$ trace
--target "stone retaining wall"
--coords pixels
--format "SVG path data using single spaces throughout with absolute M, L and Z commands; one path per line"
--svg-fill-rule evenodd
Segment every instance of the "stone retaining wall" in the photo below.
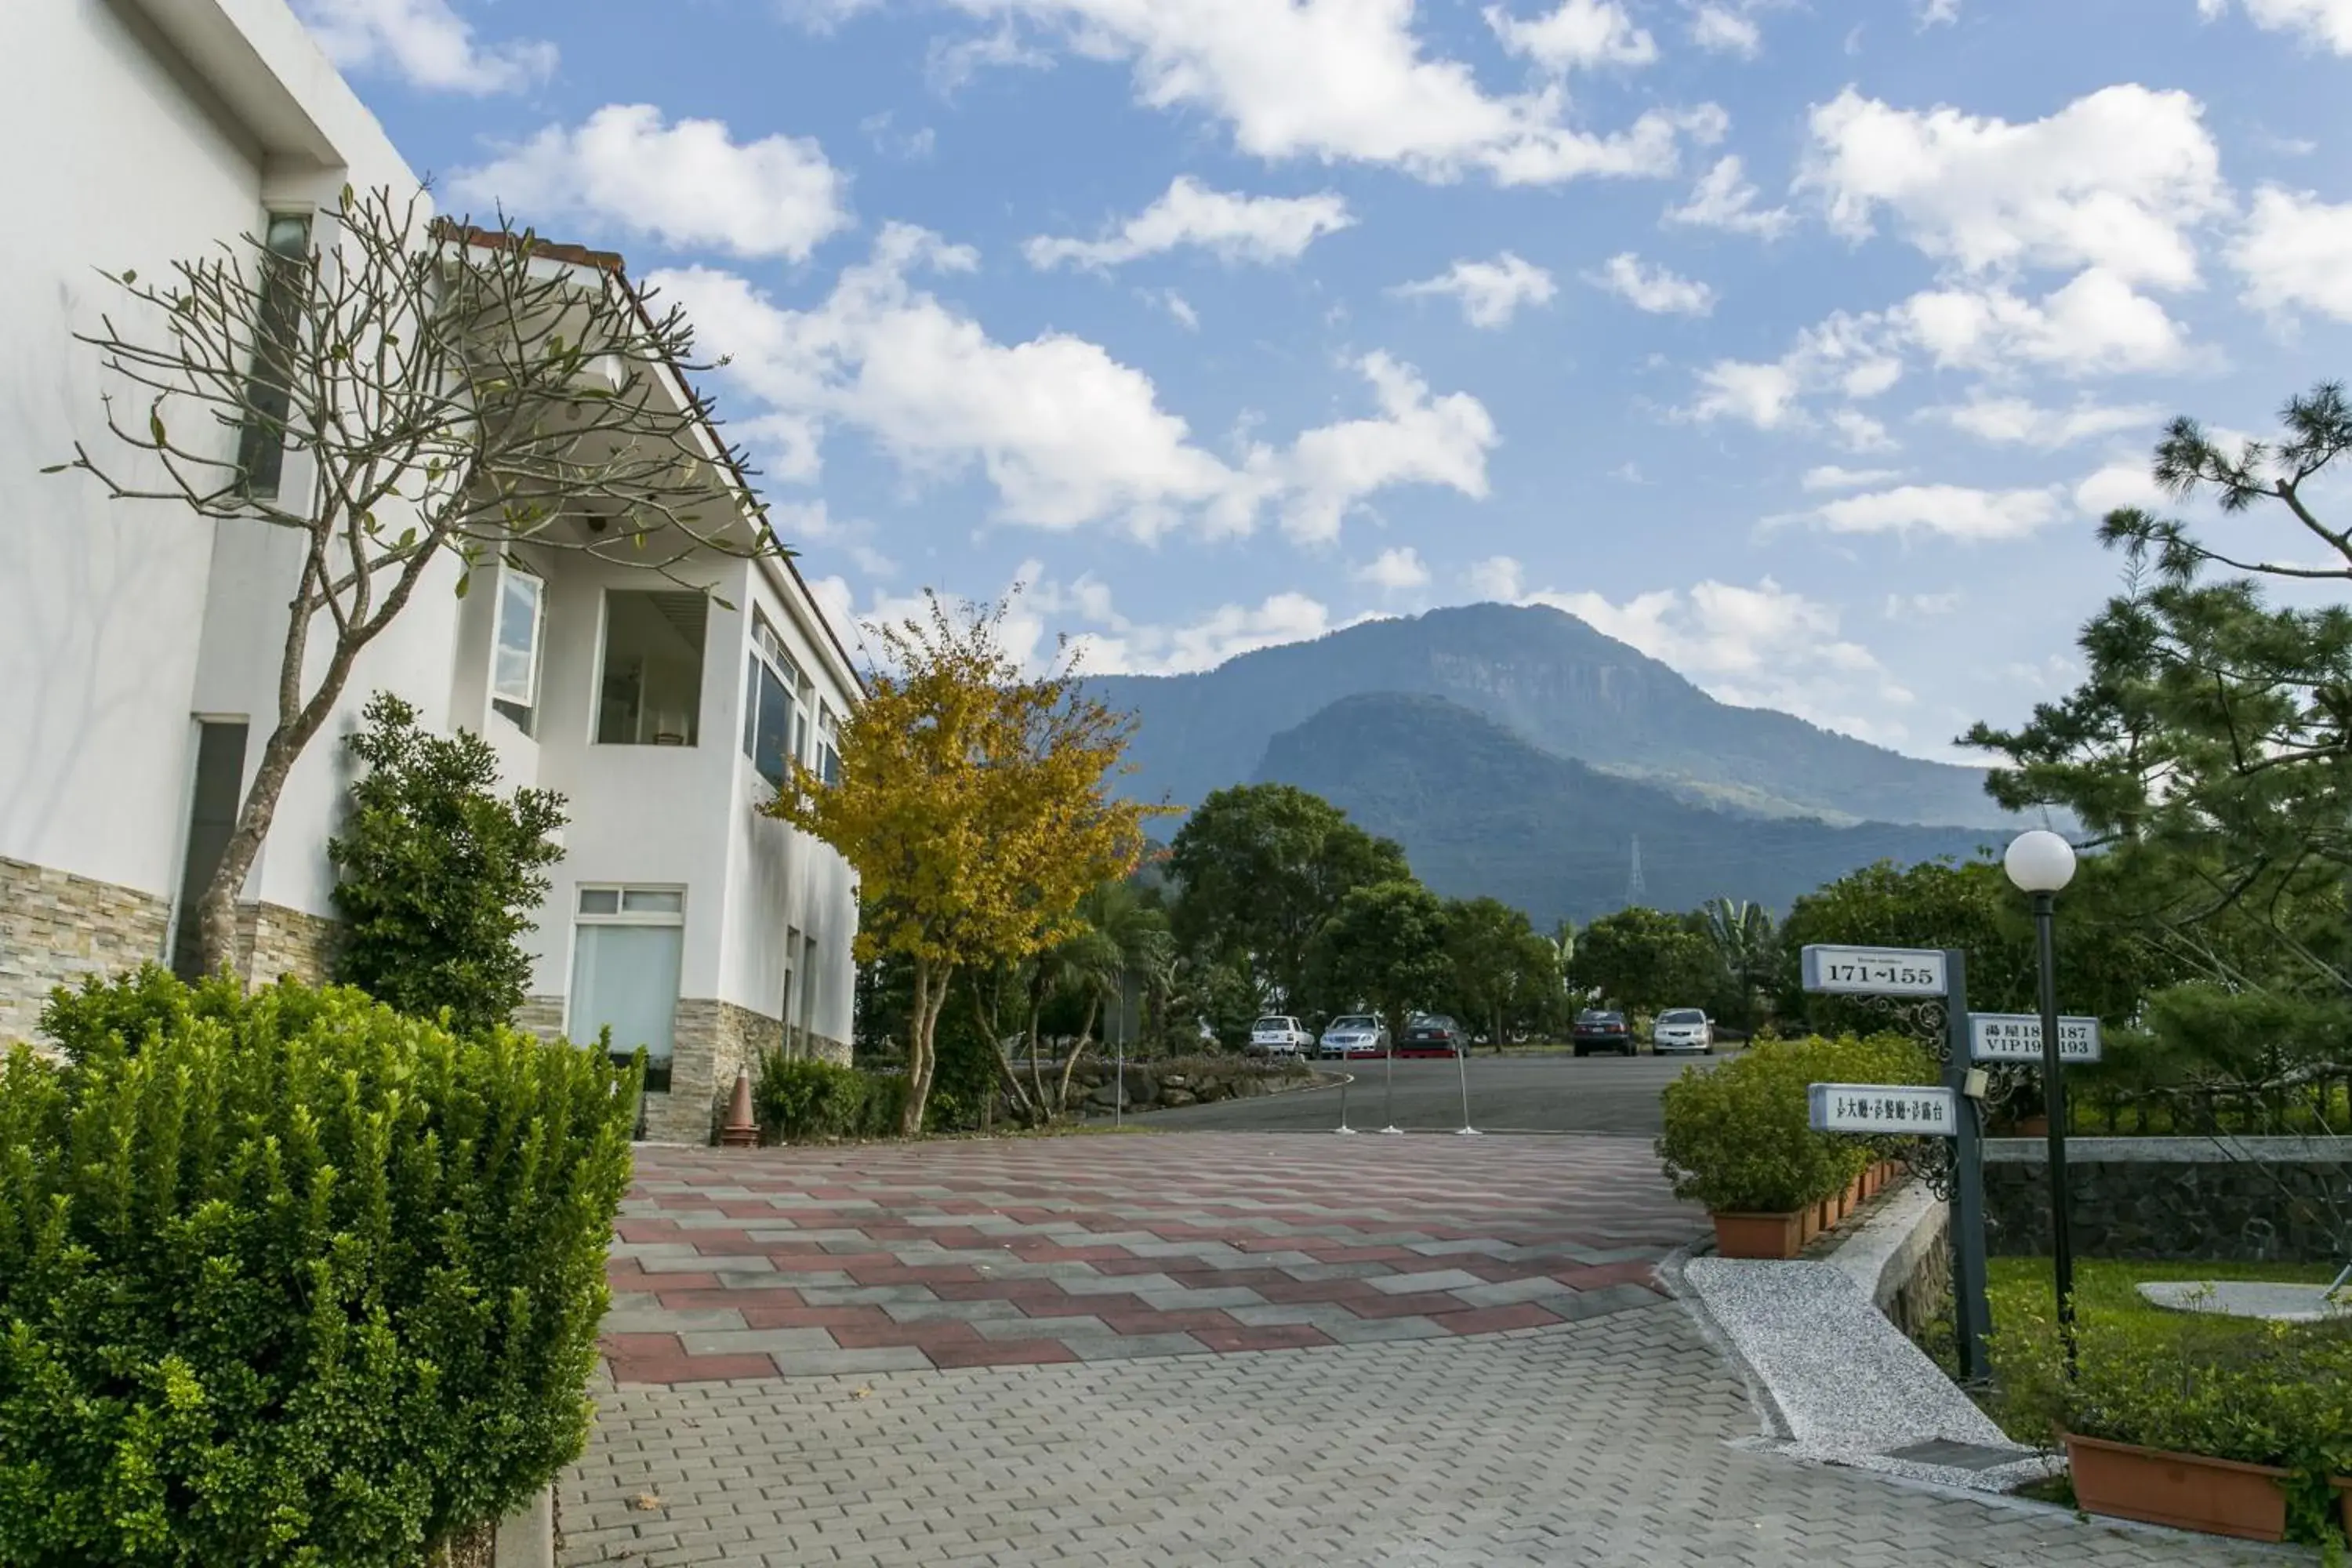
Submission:
M 2239 1260 L 2319 1262 L 2352 1260 L 2352 1138 L 2070 1138 L 2067 1146 L 2074 1249 L 2084 1257 L 2150 1260 Z M 2041 1140 L 1995 1139 L 1985 1142 L 1989 1247 L 1995 1256 L 2043 1256 L 2051 1247 L 2046 1147 Z
M 267 902 L 248 902 L 238 905 L 237 940 L 241 975 L 249 986 L 271 984 L 286 974 L 310 985 L 322 984 L 331 976 L 341 927 L 335 920 Z

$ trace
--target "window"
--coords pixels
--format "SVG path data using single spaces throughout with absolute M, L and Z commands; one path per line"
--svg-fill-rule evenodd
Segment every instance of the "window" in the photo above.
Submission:
M 218 867 L 237 817 L 249 726 L 241 721 L 199 721 L 198 743 L 173 955 L 173 967 L 182 979 L 202 979 L 199 907 Z
M 542 636 L 544 585 L 541 579 L 509 564 L 501 568 L 494 638 L 491 689 L 492 708 L 516 724 L 526 734 L 533 734 Z
M 801 757 L 803 710 L 800 696 L 804 680 L 766 617 L 753 610 L 752 644 L 748 665 L 744 750 L 763 779 L 781 790 L 789 776 L 789 760 Z
M 838 745 L 838 721 L 830 709 L 820 705 L 819 737 L 819 755 L 816 766 L 824 784 L 839 784 L 841 777 L 841 762 Z
M 604 744 L 698 745 L 698 718 L 708 605 L 707 595 L 696 591 L 610 590 L 605 595 L 605 633 L 596 741 Z
M 578 898 L 568 1034 L 577 1043 L 592 1042 L 609 1026 L 611 1051 L 623 1058 L 643 1044 L 664 1081 L 673 1049 L 673 1026 L 678 990 L 684 936 L 682 888 L 582 887 Z
M 816 1010 L 816 943 L 814 937 L 804 934 L 801 940 L 799 970 L 800 979 L 800 1009 L 799 1025 L 804 1036 L 814 1032 Z
M 238 470 L 244 494 L 254 499 L 275 500 L 280 485 L 293 373 L 292 358 L 299 345 L 303 289 L 307 281 L 311 218 L 308 213 L 269 215 L 265 227 L 255 323 L 254 362 L 247 380 L 245 417 L 239 438 Z

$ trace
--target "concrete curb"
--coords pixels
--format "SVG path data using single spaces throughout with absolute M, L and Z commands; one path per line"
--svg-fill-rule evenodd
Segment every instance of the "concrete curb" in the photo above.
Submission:
M 496 1533 L 492 1559 L 494 1568 L 554 1568 L 553 1487 L 544 1488 L 521 1508 L 500 1521 Z

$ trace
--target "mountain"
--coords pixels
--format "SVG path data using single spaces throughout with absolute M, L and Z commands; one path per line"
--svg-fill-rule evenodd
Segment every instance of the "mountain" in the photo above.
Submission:
M 1656 784 L 1614 776 L 1537 748 L 1504 727 L 1459 704 L 1428 696 L 1375 693 L 1341 699 L 1271 739 L 1255 780 L 1291 784 L 1330 800 L 1364 828 L 1402 843 L 1414 872 L 1435 891 L 1452 896 L 1490 895 L 1520 909 L 1546 929 L 1558 917 L 1583 921 L 1624 904 L 1633 841 L 1638 836 L 1648 905 L 1685 910 L 1720 894 L 1785 910 L 1795 897 L 1880 858 L 1907 863 L 1948 855 L 1965 858 L 1997 835 L 1980 830 L 1868 823 L 1843 827 L 1811 819 L 1763 820 L 1692 804 Z
M 1501 725 L 1534 748 L 1612 773 L 1659 783 L 1681 796 L 1768 816 L 1812 816 L 1834 821 L 1994 826 L 2009 820 L 1983 793 L 1981 770 L 1906 757 L 1776 711 L 1731 706 L 1708 696 L 1667 666 L 1554 608 L 1486 604 L 1362 624 L 1310 641 L 1251 651 L 1207 672 L 1171 677 L 1100 677 L 1090 682 L 1108 702 L 1139 714 L 1141 727 L 1129 753 L 1139 771 L 1123 786 L 1134 797 L 1192 805 L 1212 790 L 1252 778 L 1271 740 L 1343 698 L 1381 691 L 1439 697 Z

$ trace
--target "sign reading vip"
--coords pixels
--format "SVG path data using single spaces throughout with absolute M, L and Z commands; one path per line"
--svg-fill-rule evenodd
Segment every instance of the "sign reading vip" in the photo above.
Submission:
M 2032 1015 L 1970 1014 L 1969 1020 L 1971 1059 L 1977 1062 L 2017 1062 L 2039 1064 L 2044 1060 L 2041 1020 Z M 2096 1062 L 2102 1058 L 2102 1042 L 2099 1020 L 2087 1017 L 2062 1017 L 2058 1020 L 2061 1059 L 2067 1063 Z
M 1808 992 L 1849 994 L 1942 996 L 1948 993 L 1945 954 L 1939 951 L 1808 944 L 1801 951 L 1802 984 Z
M 1958 1131 L 1954 1089 L 1945 1086 L 1815 1083 L 1809 1086 L 1811 1127 L 1822 1131 L 1923 1136 L 1955 1136 Z

